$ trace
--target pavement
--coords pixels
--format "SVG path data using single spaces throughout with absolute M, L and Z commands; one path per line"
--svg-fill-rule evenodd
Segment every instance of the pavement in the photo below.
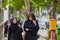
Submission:
M 2 40 L 7 40 L 7 37 L 3 37 Z
M 40 35 L 38 39 L 39 40 L 46 40 L 48 31 L 45 29 L 41 29 L 38 31 L 38 35 Z M 3 37 L 2 40 L 7 40 L 7 37 Z
M 38 34 L 39 35 L 40 35 L 38 39 L 39 40 L 47 40 L 48 35 L 46 34 L 48 34 L 48 30 L 46 29 L 39 29 Z

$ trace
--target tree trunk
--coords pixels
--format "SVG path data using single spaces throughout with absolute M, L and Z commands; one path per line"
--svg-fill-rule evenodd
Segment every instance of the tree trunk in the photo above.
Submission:
M 19 11 L 17 11 L 17 16 L 19 16 Z
M 55 17 L 56 9 L 56 0 L 51 0 L 51 10 L 50 8 L 51 12 L 51 16 L 50 14 L 51 18 L 57 18 Z
M 27 9 L 28 11 L 28 15 L 31 11 L 32 13 L 32 2 L 28 1 Z
M 32 2 L 31 4 L 30 0 L 27 1 L 29 2 L 25 2 L 28 0 L 24 0 L 25 4 L 26 14 L 27 17 L 28 15 L 32 10 Z M 28 5 L 27 6 L 27 4 L 28 4 Z
M 27 4 L 26 0 L 24 0 L 25 5 L 25 9 L 26 17 L 28 13 L 27 8 Z

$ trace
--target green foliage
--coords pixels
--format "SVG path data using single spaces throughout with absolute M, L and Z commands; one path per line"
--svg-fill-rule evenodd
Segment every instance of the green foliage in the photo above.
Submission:
M 15 17 L 19 20 L 22 18 L 19 16 Z
M 19 1 L 13 0 L 13 6 L 16 10 L 20 10 L 22 7 L 23 5 L 24 7 L 24 0 L 17 0 Z
M 37 6 L 39 8 L 40 7 L 44 8 L 46 6 L 44 5 L 49 5 L 50 1 L 51 0 L 31 0 L 33 9 Z M 24 0 L 17 0 L 19 1 L 15 0 L 9 0 L 9 6 L 15 8 L 16 10 L 20 10 L 22 7 L 22 6 L 26 5 L 24 3 Z M 5 8 L 7 4 L 7 0 L 4 0 L 3 3 L 3 7 Z M 28 0 L 26 0 L 26 3 L 28 3 Z
M 45 7 L 45 6 L 50 4 L 50 0 L 32 0 L 33 5 L 36 6 L 43 7 L 41 8 Z
M 7 1 L 8 0 L 3 0 L 2 3 L 2 7 L 6 9 Z
M 60 0 L 57 0 L 56 4 L 57 2 L 56 9 L 57 13 L 59 13 L 60 15 Z
M 31 0 L 32 4 L 33 11 L 37 6 L 38 12 L 40 11 L 40 6 L 43 10 L 46 6 L 50 6 L 50 0 Z
M 27 18 L 25 17 L 27 16 L 23 15 L 24 16 L 20 15 L 16 17 L 18 20 L 24 19 L 25 20 Z
M 49 5 L 50 6 L 51 5 L 50 1 L 52 0 L 29 0 L 32 2 L 32 6 L 33 8 L 32 9 L 34 10 L 36 6 L 39 10 L 40 6 L 43 10 L 44 7 Z M 19 10 L 21 10 L 25 4 L 24 5 L 24 0 L 9 0 L 9 5 L 9 7 L 13 8 L 18 11 Z M 60 13 L 60 0 L 56 0 L 56 5 L 57 3 L 56 8 L 56 12 L 59 13 Z M 2 5 L 2 7 L 6 9 L 6 5 L 8 4 L 8 1 L 7 3 L 8 0 L 4 0 L 3 0 Z M 26 3 L 28 3 L 28 0 L 26 0 Z
M 9 0 L 9 7 L 11 7 L 18 11 L 19 10 L 23 7 L 21 6 L 24 6 L 24 0 Z M 3 3 L 3 7 L 6 8 L 7 2 L 7 0 L 4 0 Z

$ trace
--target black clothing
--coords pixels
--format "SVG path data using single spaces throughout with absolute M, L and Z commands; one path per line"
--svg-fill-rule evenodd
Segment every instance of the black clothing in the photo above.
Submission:
M 5 26 L 4 34 L 7 34 L 8 32 L 8 25 Z
M 37 33 L 39 29 L 38 21 L 36 21 L 36 27 L 35 25 L 32 21 L 26 20 L 24 24 L 24 29 L 26 33 L 25 40 L 37 40 Z M 26 31 L 26 29 L 27 28 L 30 30 Z
M 9 28 L 8 40 L 23 40 L 22 37 L 22 30 L 23 32 L 22 28 L 19 28 L 18 23 L 14 24 L 13 22 Z
M 4 37 L 7 37 L 8 29 L 8 24 L 7 26 L 8 22 L 7 20 L 4 24 L 4 28 L 5 26 L 4 31 Z

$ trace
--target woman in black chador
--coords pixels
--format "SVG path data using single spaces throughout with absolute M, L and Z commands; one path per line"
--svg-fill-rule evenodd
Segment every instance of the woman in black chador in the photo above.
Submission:
M 22 27 L 19 27 L 17 21 L 16 17 L 15 19 L 14 17 L 10 27 L 9 28 L 8 40 L 22 40 Z
M 28 15 L 28 19 L 25 21 L 24 26 L 24 31 L 26 32 L 25 36 L 25 40 L 37 40 L 37 33 L 39 29 L 38 21 L 36 19 L 33 13 L 31 13 Z
M 5 26 L 4 33 L 4 37 L 7 37 L 8 29 L 9 24 L 8 26 L 9 22 L 10 21 L 6 21 L 4 25 Z

